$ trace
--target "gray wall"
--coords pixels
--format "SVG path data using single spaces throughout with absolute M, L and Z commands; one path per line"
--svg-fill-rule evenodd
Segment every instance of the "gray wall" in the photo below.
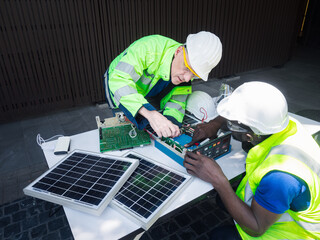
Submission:
M 0 0 L 0 122 L 11 121 L 15 119 L 59 109 L 104 101 L 102 77 L 110 62 L 133 41 L 143 36 L 151 34 L 162 34 L 181 42 L 185 41 L 187 35 L 202 30 L 212 31 L 220 37 L 223 44 L 223 57 L 221 63 L 211 72 L 211 77 L 220 77 L 258 68 L 284 64 L 290 57 L 300 25 L 306 2 L 305 0 L 161 0 L 72 0 L 65 1 L 43 0 Z

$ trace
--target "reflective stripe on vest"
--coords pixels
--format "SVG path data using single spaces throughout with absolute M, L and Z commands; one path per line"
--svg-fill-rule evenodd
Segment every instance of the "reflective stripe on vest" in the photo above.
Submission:
M 304 229 L 311 232 L 319 232 L 320 230 L 320 223 L 313 223 L 301 221 L 296 221 L 291 217 L 289 213 L 283 213 L 281 217 L 279 218 L 277 222 L 290 222 L 294 221 L 295 222 L 299 225 Z
M 253 193 L 250 186 L 249 181 L 250 180 L 248 180 L 245 187 L 245 191 L 244 202 L 249 206 L 251 206 L 252 201 L 253 197 Z
M 267 159 L 270 155 L 274 155 L 276 154 L 281 155 L 285 155 L 296 159 L 299 160 L 304 163 L 308 166 L 312 168 L 318 175 L 319 176 L 320 165 L 311 157 L 303 151 L 293 146 L 282 144 L 284 145 L 278 145 L 272 148 L 271 149 L 271 150 L 265 159 Z M 282 214 L 282 216 L 276 221 L 279 222 L 290 222 L 294 221 L 295 222 L 307 231 L 320 232 L 320 223 L 313 223 L 301 221 L 297 221 L 292 218 L 289 213 L 286 212 Z M 253 192 L 250 186 L 249 182 L 247 182 L 245 188 L 245 193 L 244 200 L 247 205 L 250 206 L 253 198 Z
M 176 109 L 183 114 L 185 114 L 185 110 L 182 108 L 180 104 L 171 102 L 168 102 L 166 103 L 164 108 L 172 108 Z
M 301 161 L 311 168 L 319 177 L 320 175 L 320 164 L 316 161 L 310 156 L 306 153 L 298 148 L 288 145 L 282 144 L 284 145 L 279 145 L 272 148 L 266 158 L 267 159 L 269 155 L 273 155 L 278 154 L 289 156 Z
M 137 82 L 138 81 L 140 77 L 135 71 L 134 66 L 128 63 L 124 62 L 121 62 L 121 61 L 116 65 L 115 69 L 126 73 L 130 75 L 134 82 Z
M 122 87 L 116 90 L 114 94 L 114 98 L 117 104 L 118 106 L 120 102 L 120 99 L 124 96 L 132 94 L 138 93 L 136 89 L 135 89 L 130 86 L 126 86 Z
M 181 102 L 185 102 L 188 96 L 189 95 L 174 95 L 170 98 L 173 100 L 175 100 Z

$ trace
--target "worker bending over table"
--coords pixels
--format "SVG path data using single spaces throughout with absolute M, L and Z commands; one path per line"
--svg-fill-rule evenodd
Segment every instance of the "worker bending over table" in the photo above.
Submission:
M 106 96 L 108 103 L 111 108 L 120 108 L 124 113 L 128 119 L 140 129 L 145 128 L 148 123 L 159 137 L 177 137 L 180 133 L 179 126 L 180 128 L 185 113 L 187 96 L 192 93 L 191 84 L 191 80 L 198 77 L 207 82 L 209 73 L 220 61 L 222 54 L 222 45 L 218 37 L 212 33 L 203 31 L 196 34 L 189 34 L 184 45 L 169 38 L 158 35 L 153 35 L 144 37 L 134 42 L 116 58 L 112 62 L 104 75 Z M 149 103 L 146 98 L 152 98 L 155 98 L 160 104 L 160 110 L 163 110 L 162 114 L 156 111 L 156 108 Z
M 219 127 L 226 126 L 232 133 L 233 138 L 241 142 L 243 147 L 248 153 L 246 160 L 246 174 L 239 185 L 235 193 L 226 177 L 217 163 L 211 159 L 198 153 L 187 152 L 184 163 L 188 173 L 198 177 L 207 182 L 211 183 L 218 193 L 222 202 L 235 221 L 235 226 L 229 226 L 218 229 L 213 233 L 212 239 L 320 239 L 320 148 L 311 136 L 297 120 L 288 117 L 288 109 L 286 99 L 280 91 L 271 85 L 263 82 L 249 82 L 238 87 L 230 96 L 223 99 L 217 107 L 217 111 L 220 116 L 208 123 L 198 125 L 195 131 L 194 138 L 187 146 L 205 138 L 215 136 Z

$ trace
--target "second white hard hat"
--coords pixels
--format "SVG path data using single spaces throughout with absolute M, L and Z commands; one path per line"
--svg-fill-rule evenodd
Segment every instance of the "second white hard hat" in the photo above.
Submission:
M 277 133 L 285 129 L 289 122 L 287 102 L 283 94 L 276 88 L 268 83 L 254 81 L 243 84 L 234 90 L 234 92 L 228 97 L 221 100 L 217 107 L 217 111 L 220 116 L 232 121 L 238 121 L 252 129 L 254 133 L 261 135 L 267 135 Z
M 189 95 L 187 99 L 186 110 L 193 114 L 196 118 L 200 120 L 207 121 L 212 119 L 218 116 L 216 109 L 215 103 L 210 95 L 202 91 L 194 91 L 193 93 Z
M 206 31 L 202 31 L 196 34 L 189 34 L 186 41 L 186 45 L 190 64 L 194 71 L 205 81 L 207 81 L 210 71 L 219 63 L 222 56 L 222 45 L 219 38 L 215 34 Z

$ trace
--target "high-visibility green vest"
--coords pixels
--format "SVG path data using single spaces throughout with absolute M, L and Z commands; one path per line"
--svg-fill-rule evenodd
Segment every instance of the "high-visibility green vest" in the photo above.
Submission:
M 239 197 L 250 206 L 256 190 L 262 178 L 270 171 L 277 170 L 292 174 L 304 180 L 308 186 L 311 196 L 310 205 L 306 210 L 295 212 L 289 209 L 260 237 L 252 237 L 245 233 L 237 223 L 236 226 L 240 234 L 243 239 L 264 239 L 268 240 L 273 239 L 320 239 L 320 149 L 310 134 L 307 134 L 303 127 L 298 121 L 291 119 L 287 128 L 280 133 L 274 134 L 264 141 L 252 148 L 248 153 L 246 160 L 246 175 L 240 184 L 236 192 Z
M 112 61 L 109 68 L 109 76 L 108 85 L 111 92 L 111 97 L 116 106 L 123 105 L 134 117 L 143 105 L 148 103 L 145 97 L 154 87 L 159 80 L 170 81 L 171 73 L 171 65 L 176 49 L 182 44 L 164 36 L 156 35 L 150 35 L 142 38 L 131 44 L 128 48 Z M 163 115 L 171 116 L 181 123 L 185 113 L 187 96 L 192 92 L 191 86 L 175 86 L 166 96 L 161 99 L 160 107 L 163 111 Z

